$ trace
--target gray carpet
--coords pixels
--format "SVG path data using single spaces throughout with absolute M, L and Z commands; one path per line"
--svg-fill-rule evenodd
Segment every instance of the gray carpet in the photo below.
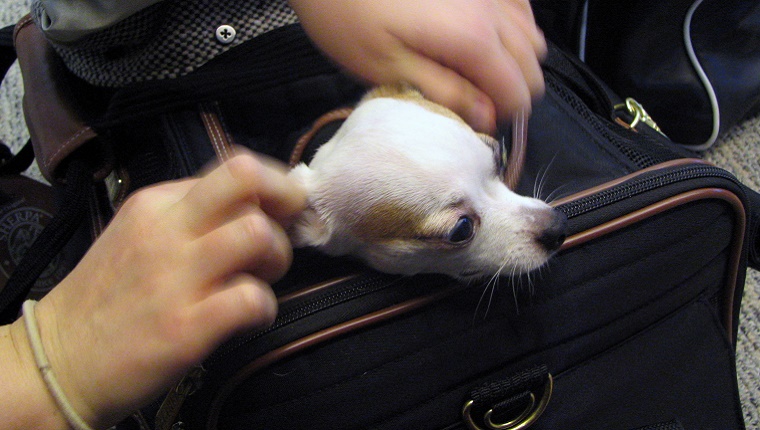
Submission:
M 745 418 L 748 429 L 760 429 L 760 272 L 749 270 L 741 312 L 737 352 L 737 366 L 738 380 Z M 706 159 L 734 173 L 741 181 L 760 191 L 760 117 L 755 117 L 737 126 L 726 134 L 712 149 L 705 154 Z M 18 149 L 28 138 L 21 111 L 20 96 L 23 90 L 18 69 L 15 65 L 3 83 L 0 92 L 0 140 L 13 146 L 14 150 Z M 26 13 L 25 0 L 0 0 L 0 24 L 5 25 L 13 23 Z M 34 167 L 29 171 L 29 176 L 38 177 L 38 172 Z

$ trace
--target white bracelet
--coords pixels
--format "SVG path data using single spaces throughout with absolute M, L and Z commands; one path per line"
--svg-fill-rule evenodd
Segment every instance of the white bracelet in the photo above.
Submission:
M 66 397 L 56 379 L 55 375 L 46 355 L 44 350 L 36 320 L 35 313 L 35 306 L 37 302 L 33 300 L 28 300 L 23 303 L 23 316 L 26 328 L 27 335 L 29 340 L 36 364 L 49 391 L 53 397 L 61 411 L 71 426 L 77 430 L 93 430 L 78 414 L 73 408 Z

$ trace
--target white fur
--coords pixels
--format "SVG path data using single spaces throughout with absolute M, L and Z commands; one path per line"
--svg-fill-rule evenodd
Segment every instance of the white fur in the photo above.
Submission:
M 380 271 L 403 274 L 442 273 L 461 278 L 490 276 L 502 270 L 525 272 L 543 265 L 551 253 L 536 240 L 556 218 L 552 209 L 544 202 L 512 193 L 498 178 L 492 148 L 465 123 L 450 115 L 444 115 L 408 98 L 378 97 L 362 101 L 332 138 L 319 149 L 309 165 L 299 164 L 290 174 L 301 181 L 308 191 L 309 207 L 290 232 L 295 247 L 314 246 L 331 255 L 355 255 Z M 445 236 L 465 214 L 476 223 L 474 237 L 465 244 L 450 243 Z

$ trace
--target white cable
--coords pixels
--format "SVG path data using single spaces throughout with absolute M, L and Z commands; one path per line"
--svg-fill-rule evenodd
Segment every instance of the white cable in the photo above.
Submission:
M 694 68 L 707 93 L 711 106 L 713 119 L 712 124 L 713 129 L 711 134 L 707 141 L 698 145 L 688 145 L 689 149 L 700 151 L 705 150 L 712 146 L 717 139 L 720 128 L 720 109 L 715 91 L 696 54 L 691 37 L 691 25 L 693 16 L 699 6 L 702 4 L 703 0 L 696 0 L 689 9 L 686 15 L 683 28 L 684 41 L 687 53 Z

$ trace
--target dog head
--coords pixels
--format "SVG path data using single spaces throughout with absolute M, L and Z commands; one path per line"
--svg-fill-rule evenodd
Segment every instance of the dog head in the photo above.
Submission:
M 309 207 L 289 232 L 295 247 L 314 246 L 328 254 L 357 256 L 377 270 L 397 274 L 440 273 L 463 279 L 491 276 L 504 270 L 508 273 L 527 272 L 542 266 L 564 240 L 565 218 L 541 200 L 516 195 L 502 182 L 494 151 L 500 146 L 493 138 L 475 132 L 452 112 L 423 98 L 419 92 L 406 87 L 379 87 L 364 97 L 333 137 L 318 150 L 310 164 L 299 164 L 290 173 L 307 188 Z

